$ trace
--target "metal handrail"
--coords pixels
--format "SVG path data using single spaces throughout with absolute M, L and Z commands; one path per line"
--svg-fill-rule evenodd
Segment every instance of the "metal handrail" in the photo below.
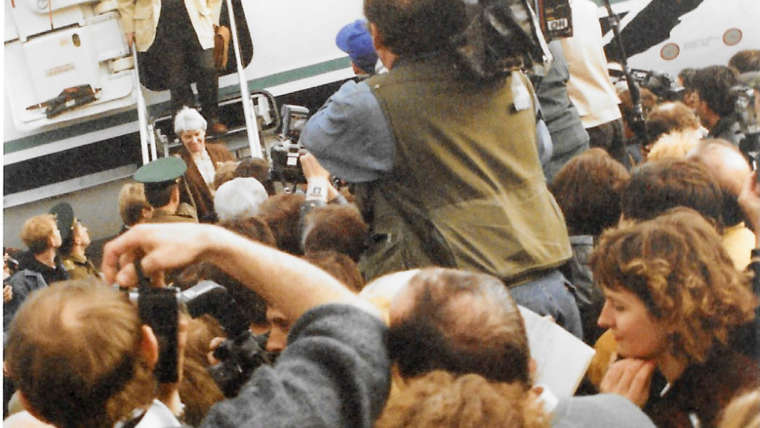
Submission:
M 152 149 L 153 159 L 156 159 L 155 150 L 155 142 L 154 138 L 151 138 L 149 128 L 147 116 L 147 109 L 140 82 L 137 49 L 135 43 L 132 41 L 132 54 L 134 65 L 134 80 L 136 92 L 137 110 L 142 159 L 143 165 L 149 163 L 151 159 L 149 151 L 149 139 L 153 139 Z
M 242 64 L 239 43 L 237 28 L 231 0 L 226 0 L 229 18 L 230 27 L 233 43 L 233 47 L 235 55 L 237 71 L 240 88 L 241 101 L 243 105 L 243 110 L 251 156 L 255 158 L 264 158 L 262 147 L 258 131 L 258 124 L 254 113 L 247 81 Z

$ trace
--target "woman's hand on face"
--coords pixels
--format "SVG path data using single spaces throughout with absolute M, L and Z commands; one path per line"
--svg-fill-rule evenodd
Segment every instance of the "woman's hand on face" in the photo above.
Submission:
M 649 391 L 652 377 L 654 372 L 655 366 L 654 362 L 631 358 L 627 358 L 615 362 L 609 368 L 604 376 L 600 385 L 600 392 L 605 393 L 612 393 L 624 396 L 641 408 L 649 399 Z

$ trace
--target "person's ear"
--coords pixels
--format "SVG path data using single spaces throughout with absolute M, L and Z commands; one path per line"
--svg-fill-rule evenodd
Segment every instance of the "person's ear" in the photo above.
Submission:
M 55 231 L 53 231 L 48 235 L 47 240 L 47 246 L 53 248 L 57 248 L 55 244 L 56 244 L 55 239 Z M 61 236 L 61 243 L 62 241 L 62 234 Z
M 144 207 L 141 211 L 141 220 L 144 220 L 152 217 L 153 212 L 153 208 L 151 207 Z
M 147 325 L 142 325 L 141 330 L 141 338 L 139 346 L 139 356 L 145 361 L 149 368 L 153 369 L 158 360 L 159 350 L 157 339 L 151 327 Z
M 683 102 L 689 107 L 693 110 L 695 109 L 697 104 L 699 100 L 699 96 L 698 91 L 694 90 L 687 90 L 684 95 L 683 98 Z
M 369 22 L 369 31 L 376 51 L 380 49 L 384 49 L 385 47 L 381 36 L 377 27 L 375 23 Z
M 174 203 L 179 202 L 180 200 L 180 196 L 179 185 L 175 185 L 172 190 L 171 198 L 171 202 Z

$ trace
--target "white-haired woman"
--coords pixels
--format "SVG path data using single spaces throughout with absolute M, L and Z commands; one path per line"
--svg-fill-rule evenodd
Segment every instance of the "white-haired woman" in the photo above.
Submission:
M 181 186 L 181 200 L 194 205 L 197 211 L 199 222 L 213 222 L 217 219 L 214 211 L 213 186 L 217 166 L 223 162 L 235 160 L 232 155 L 223 144 L 206 144 L 205 138 L 207 123 L 198 111 L 191 108 L 185 107 L 175 115 L 174 130 L 181 140 L 184 147 L 180 150 L 179 154 L 188 167 L 185 176 L 186 185 Z

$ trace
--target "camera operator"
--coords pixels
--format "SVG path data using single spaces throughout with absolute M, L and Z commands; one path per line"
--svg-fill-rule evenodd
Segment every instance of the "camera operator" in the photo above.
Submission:
M 736 110 L 736 104 L 737 94 L 732 90 L 739 82 L 735 71 L 725 66 L 715 65 L 696 70 L 689 83 L 694 91 L 693 104 L 689 106 L 694 108 L 702 123 L 709 131 L 708 137 L 724 139 L 738 145 L 744 137 Z
M 368 280 L 388 272 L 433 264 L 491 273 L 505 281 L 518 301 L 542 314 L 549 314 L 577 335 L 581 335 L 578 309 L 563 277 L 556 268 L 572 255 L 560 209 L 547 189 L 537 150 L 534 96 L 528 79 L 511 65 L 522 63 L 529 67 L 545 54 L 538 46 L 539 34 L 520 33 L 519 41 L 511 38 L 515 33 L 503 34 L 499 29 L 512 28 L 514 17 L 506 1 L 495 1 L 487 7 L 471 2 L 443 0 L 364 0 L 364 10 L 379 57 L 390 71 L 342 89 L 311 117 L 304 128 L 300 141 L 331 173 L 353 184 L 370 231 L 370 244 L 363 261 L 363 273 Z M 514 5 L 529 15 L 523 2 Z M 504 45 L 514 49 L 504 53 Z
M 107 244 L 104 251 L 103 271 L 107 280 L 130 286 L 138 280 L 133 262 L 141 254 L 141 268 L 147 276 L 159 271 L 205 261 L 213 263 L 248 286 L 295 322 L 290 332 L 288 345 L 273 367 L 263 366 L 256 370 L 235 398 L 220 402 L 210 410 L 202 426 L 225 427 L 254 426 L 294 426 L 371 427 L 383 407 L 389 391 L 389 362 L 384 343 L 388 331 L 373 307 L 349 291 L 329 274 L 304 261 L 215 226 L 176 223 L 156 225 L 139 225 Z
M 152 370 L 158 361 L 159 347 L 154 330 L 141 321 L 137 307 L 128 301 L 123 294 L 95 280 L 64 281 L 32 294 L 17 313 L 9 331 L 6 353 L 8 372 L 18 389 L 23 406 L 34 416 L 59 428 L 82 427 L 109 427 L 120 422 L 143 428 L 181 426 L 175 415 L 182 413 L 176 384 L 158 384 Z M 186 334 L 186 322 L 179 322 L 178 355 L 182 355 Z

